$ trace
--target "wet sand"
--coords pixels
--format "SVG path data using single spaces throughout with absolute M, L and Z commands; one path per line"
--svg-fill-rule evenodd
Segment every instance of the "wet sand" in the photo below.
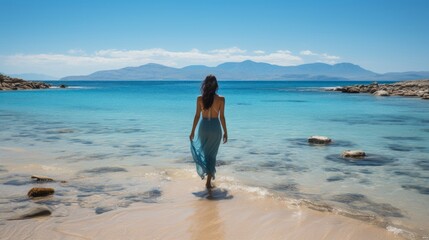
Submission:
M 96 215 L 92 209 L 70 206 L 64 216 L 48 216 L 25 220 L 3 221 L 0 225 L 0 239 L 342 239 L 402 239 L 400 236 L 379 227 L 357 220 L 329 213 L 314 211 L 304 207 L 288 203 L 271 196 L 265 196 L 261 192 L 229 187 L 225 184 L 226 180 L 219 177 L 215 183 L 217 187 L 210 193 L 204 189 L 204 183 L 194 174 L 184 170 L 167 170 L 168 180 L 162 183 L 161 189 L 162 195 L 156 203 L 135 203 L 126 208 L 122 208 Z

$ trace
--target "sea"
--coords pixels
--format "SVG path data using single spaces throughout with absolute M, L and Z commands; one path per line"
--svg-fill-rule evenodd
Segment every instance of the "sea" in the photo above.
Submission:
M 226 98 L 225 114 L 229 138 L 228 142 L 220 146 L 217 161 L 217 178 L 230 180 L 231 184 L 239 184 L 250 191 L 259 191 L 261 195 L 331 214 L 338 214 L 368 222 L 411 238 L 429 238 L 429 101 L 410 97 L 379 97 L 368 94 L 349 94 L 327 90 L 334 87 L 357 84 L 366 84 L 370 82 L 330 81 L 224 81 L 220 80 L 218 94 Z M 57 198 L 49 201 L 49 205 L 66 207 L 73 202 L 98 214 L 126 206 L 124 194 L 144 188 L 144 184 L 125 178 L 116 181 L 103 176 L 108 172 L 119 172 L 125 176 L 136 166 L 154 166 L 158 169 L 181 168 L 194 171 L 189 138 L 201 81 L 51 81 L 53 85 L 66 84 L 68 88 L 53 88 L 44 90 L 0 91 L 0 224 L 16 211 L 32 204 L 19 193 L 27 191 L 30 183 L 28 171 L 42 172 L 74 182 L 73 186 L 63 185 L 58 192 Z M 363 159 L 345 159 L 340 154 L 346 150 L 363 150 L 368 155 Z M 332 138 L 332 143 L 327 145 L 308 144 L 307 139 L 315 134 Z

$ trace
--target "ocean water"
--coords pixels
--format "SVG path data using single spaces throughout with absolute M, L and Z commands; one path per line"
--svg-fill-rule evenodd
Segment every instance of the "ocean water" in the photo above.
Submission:
M 428 236 L 429 230 L 429 102 L 416 98 L 392 97 L 377 97 L 367 94 L 346 94 L 324 90 L 323 88 L 354 84 L 353 82 L 220 81 L 219 94 L 226 97 L 226 118 L 230 141 L 219 148 L 217 177 L 231 178 L 243 185 L 268 191 L 280 199 L 321 211 L 331 212 L 367 221 L 393 231 L 401 231 L 410 238 Z M 59 89 L 0 92 L 0 221 L 3 221 L 15 211 L 32 205 L 19 194 L 28 190 L 28 171 L 37 171 L 64 178 L 74 183 L 73 187 L 64 186 L 58 190 L 58 199 L 49 200 L 49 204 L 61 209 L 73 204 L 92 209 L 98 214 L 129 205 L 128 201 L 153 201 L 162 192 L 152 184 L 138 180 L 137 169 L 142 166 L 154 166 L 158 168 L 193 168 L 188 137 L 191 129 L 200 82 L 190 81 L 146 81 L 138 82 L 120 81 L 68 82 L 69 89 Z M 340 157 L 341 152 L 348 149 L 363 149 L 369 156 L 364 160 L 350 161 Z M 309 145 L 305 140 L 311 135 L 323 135 L 333 139 L 333 143 L 326 146 Z M 111 179 L 103 175 L 114 172 L 120 173 L 118 179 Z

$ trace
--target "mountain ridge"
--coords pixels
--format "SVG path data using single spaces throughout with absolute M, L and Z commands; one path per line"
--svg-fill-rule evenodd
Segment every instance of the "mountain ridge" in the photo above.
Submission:
M 241 62 L 226 62 L 213 67 L 202 65 L 191 65 L 180 68 L 171 67 L 154 63 L 150 63 L 135 67 L 127 67 L 118 69 L 97 71 L 88 75 L 72 76 L 67 76 L 59 80 L 200 80 L 209 74 L 215 74 L 219 79 L 230 80 L 330 80 L 401 80 L 408 79 L 429 78 L 429 72 L 403 72 L 380 74 L 363 68 L 358 65 L 344 62 L 331 65 L 324 63 L 310 63 L 293 66 L 282 66 L 261 62 L 255 62 L 250 60 L 246 60 Z

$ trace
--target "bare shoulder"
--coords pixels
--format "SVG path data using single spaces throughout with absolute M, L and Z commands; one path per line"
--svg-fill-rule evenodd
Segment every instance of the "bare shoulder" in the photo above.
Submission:
M 197 99 L 197 101 L 202 101 L 202 96 L 198 96 Z
M 217 95 L 218 99 L 223 102 L 225 101 L 225 97 L 220 95 Z

